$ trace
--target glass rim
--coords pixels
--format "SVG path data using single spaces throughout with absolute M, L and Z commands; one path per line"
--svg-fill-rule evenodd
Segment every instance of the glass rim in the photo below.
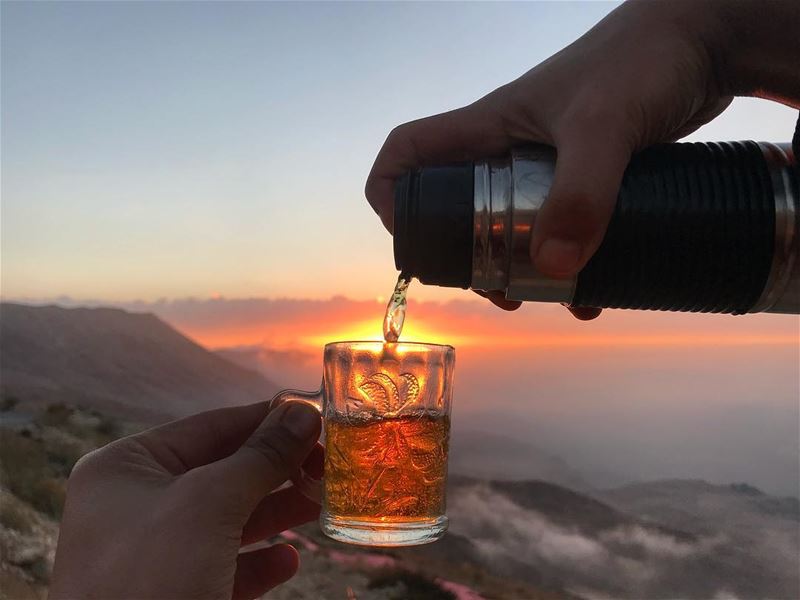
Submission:
M 423 342 L 409 341 L 387 342 L 379 340 L 345 340 L 341 341 L 329 342 L 324 345 L 324 348 L 340 346 L 347 346 L 357 344 L 367 344 L 385 346 L 410 346 L 423 347 L 433 349 L 448 349 L 454 351 L 456 350 L 452 345 L 446 344 L 440 344 Z

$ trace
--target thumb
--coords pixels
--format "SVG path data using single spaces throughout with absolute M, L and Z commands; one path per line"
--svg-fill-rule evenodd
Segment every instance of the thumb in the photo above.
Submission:
M 245 514 L 249 514 L 268 493 L 278 487 L 298 471 L 318 440 L 321 429 L 320 414 L 315 408 L 303 402 L 287 401 L 272 410 L 254 432 L 235 453 L 224 459 L 208 465 L 214 485 L 233 493 L 228 496 L 236 498 Z
M 613 212 L 622 177 L 631 155 L 628 144 L 610 139 L 608 135 L 589 134 L 580 131 L 557 141 L 557 160 L 553 184 L 534 225 L 531 242 L 531 258 L 537 269 L 547 276 L 555 278 L 570 278 L 581 270 L 600 245 Z

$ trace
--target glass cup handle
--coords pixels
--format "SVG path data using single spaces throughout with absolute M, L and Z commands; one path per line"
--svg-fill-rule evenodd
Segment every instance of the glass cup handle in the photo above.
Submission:
M 315 392 L 308 392 L 296 390 L 284 390 L 277 393 L 270 401 L 270 412 L 285 402 L 290 401 L 299 401 L 310 405 L 317 409 L 321 414 L 323 413 L 322 400 L 322 390 Z M 322 495 L 322 481 L 311 477 L 301 468 L 291 479 L 293 484 L 304 496 L 317 503 L 321 503 Z

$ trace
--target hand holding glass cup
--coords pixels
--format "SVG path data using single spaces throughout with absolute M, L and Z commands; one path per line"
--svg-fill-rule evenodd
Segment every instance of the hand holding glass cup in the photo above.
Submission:
M 321 482 L 301 473 L 293 482 L 302 492 L 321 503 L 320 526 L 325 535 L 340 541 L 371 546 L 397 546 L 429 543 L 443 537 L 449 521 L 445 513 L 447 463 L 455 350 L 449 346 L 416 343 L 338 342 L 325 345 L 322 384 L 318 392 L 282 391 L 272 399 L 273 406 L 288 401 L 303 401 L 316 407 L 323 415 L 325 457 L 324 476 Z

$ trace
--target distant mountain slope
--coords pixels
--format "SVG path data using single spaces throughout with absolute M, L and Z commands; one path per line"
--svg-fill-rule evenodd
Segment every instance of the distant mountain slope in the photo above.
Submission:
M 563 527 L 572 528 L 584 535 L 598 535 L 606 531 L 626 527 L 641 527 L 654 533 L 669 536 L 678 542 L 691 542 L 695 540 L 694 536 L 681 530 L 669 528 L 633 517 L 585 494 L 543 481 L 492 481 L 488 483 L 492 490 L 500 492 L 521 507 L 539 512 L 554 524 Z
M 226 405 L 251 402 L 268 398 L 277 387 L 259 374 L 231 363 L 193 342 L 151 314 L 138 314 L 110 308 L 67 308 L 1 303 L 0 308 L 0 385 L 4 395 L 38 403 L 69 402 L 97 408 L 108 414 L 149 421 L 157 421 Z
M 700 480 L 684 480 L 675 479 L 633 484 L 595 494 L 599 498 L 618 509 L 644 519 L 666 523 L 707 539 L 716 541 L 713 557 L 708 556 L 685 571 L 685 577 L 703 572 L 725 573 L 728 578 L 727 591 L 744 598 L 768 597 L 783 598 L 800 598 L 800 573 L 797 567 L 800 562 L 800 502 L 797 498 L 771 496 L 747 484 L 716 485 Z
M 564 592 L 587 598 L 797 598 L 800 591 L 797 580 L 798 544 L 798 521 L 792 516 L 791 499 L 777 503 L 779 516 L 771 515 L 777 505 L 747 486 L 716 486 L 696 481 L 700 488 L 718 488 L 727 502 L 708 503 L 705 527 L 694 527 L 705 518 L 698 508 L 698 497 L 686 491 L 682 482 L 668 482 L 656 486 L 663 500 L 656 503 L 646 489 L 613 491 L 596 498 L 542 481 L 483 481 L 453 476 L 448 493 L 448 509 L 452 531 L 470 542 L 469 552 L 462 548 L 455 556 L 477 556 L 476 560 L 494 575 L 520 581 L 547 590 Z M 647 503 L 648 511 L 629 510 L 641 501 Z M 690 513 L 697 514 L 694 521 L 679 516 Z M 438 551 L 434 544 L 429 552 L 447 551 L 445 544 Z M 727 507 L 737 508 L 725 516 Z M 735 532 L 737 522 L 744 531 Z
M 581 475 L 563 460 L 530 443 L 521 441 L 509 436 L 487 431 L 454 428 L 451 434 L 449 468 L 450 472 L 483 479 L 524 480 L 541 480 L 580 490 L 587 490 L 591 488 Z
M 778 497 L 769 495 L 755 487 L 745 484 L 716 485 L 700 480 L 669 479 L 628 485 L 598 493 L 599 497 L 627 511 L 649 518 L 667 520 L 692 530 L 701 531 L 705 528 L 716 528 L 734 522 L 738 527 L 742 525 L 741 513 L 746 513 L 751 519 L 784 519 L 790 522 L 800 523 L 800 499 L 793 497 Z

